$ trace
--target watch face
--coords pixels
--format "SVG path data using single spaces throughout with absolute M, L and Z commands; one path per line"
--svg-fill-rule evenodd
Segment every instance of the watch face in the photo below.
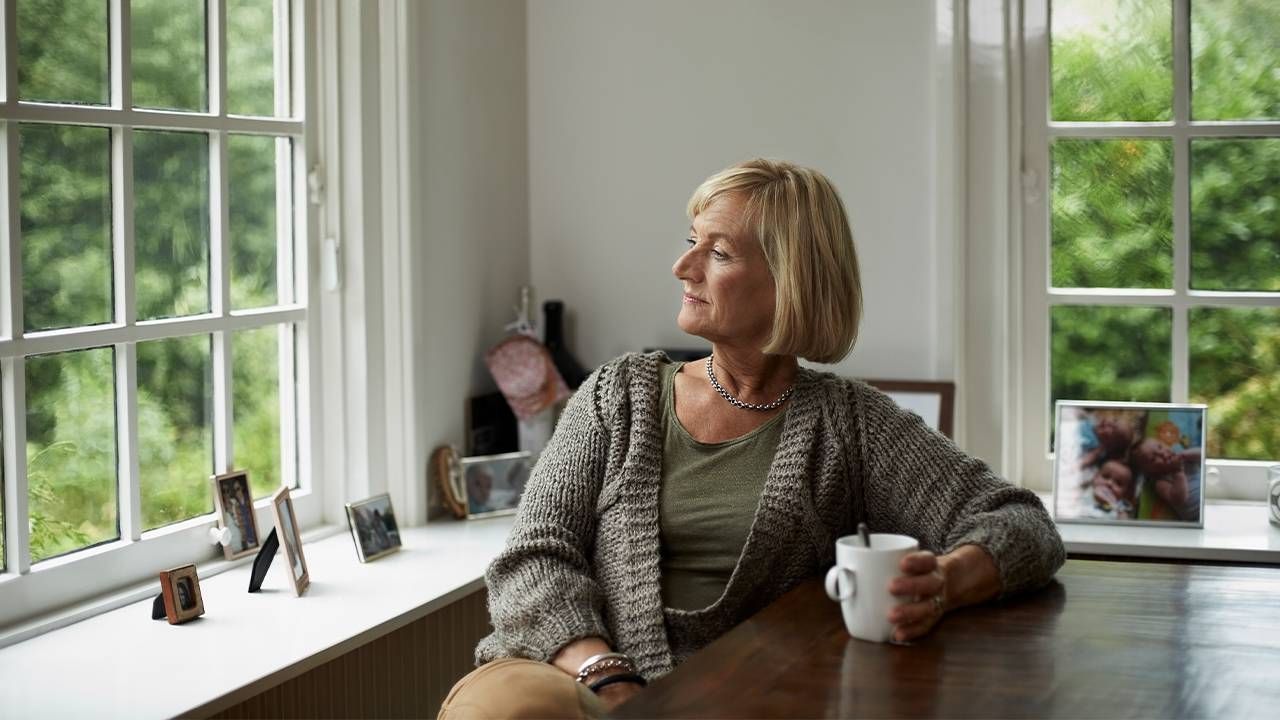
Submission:
M 1270 518 L 1280 524 L 1280 482 L 1273 482 L 1270 487 L 1269 500 Z

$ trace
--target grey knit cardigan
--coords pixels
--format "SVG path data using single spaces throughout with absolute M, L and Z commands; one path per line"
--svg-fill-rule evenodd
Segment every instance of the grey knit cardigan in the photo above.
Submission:
M 942 554 L 965 544 L 978 544 L 996 561 L 1004 595 L 1046 584 L 1064 561 L 1064 546 L 1039 498 L 1000 479 L 982 461 L 966 456 L 944 437 L 869 385 L 806 369 L 799 372 L 782 433 L 744 549 L 721 598 L 706 610 L 684 611 L 664 608 L 660 587 L 659 499 L 663 448 L 659 369 L 666 356 L 657 353 L 624 355 L 594 372 L 572 397 L 528 483 L 505 548 L 486 571 L 492 631 L 476 648 L 477 664 L 512 656 L 547 661 L 566 643 L 596 635 L 633 658 L 650 680 L 668 673 L 682 659 L 763 608 L 802 581 L 824 572 L 834 561 L 834 539 L 851 533 L 862 520 L 874 531 L 916 536 L 922 547 Z

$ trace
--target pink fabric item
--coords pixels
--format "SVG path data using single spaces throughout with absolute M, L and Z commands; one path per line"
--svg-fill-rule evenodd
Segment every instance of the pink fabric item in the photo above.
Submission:
M 522 335 L 515 335 L 503 341 L 488 351 L 485 358 L 487 366 L 514 413 L 521 420 L 527 420 L 557 402 L 567 399 L 571 394 L 565 382 L 556 369 L 550 355 L 544 346 L 532 338 Z

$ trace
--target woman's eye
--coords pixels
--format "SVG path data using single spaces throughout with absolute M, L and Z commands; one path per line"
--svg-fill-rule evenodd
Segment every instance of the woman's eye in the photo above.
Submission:
M 684 240 L 685 244 L 691 247 L 695 245 L 697 241 L 691 237 L 686 237 Z
M 711 254 L 718 260 L 725 260 L 729 257 L 724 253 L 717 249 L 713 249 Z

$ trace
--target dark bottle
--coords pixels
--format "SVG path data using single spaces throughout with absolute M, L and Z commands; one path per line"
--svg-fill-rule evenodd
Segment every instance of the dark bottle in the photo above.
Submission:
M 579 387 L 589 374 L 572 355 L 564 344 L 563 329 L 563 318 L 564 302 L 556 300 L 550 300 L 543 303 L 545 339 L 544 343 L 548 350 L 558 371 L 571 389 Z

